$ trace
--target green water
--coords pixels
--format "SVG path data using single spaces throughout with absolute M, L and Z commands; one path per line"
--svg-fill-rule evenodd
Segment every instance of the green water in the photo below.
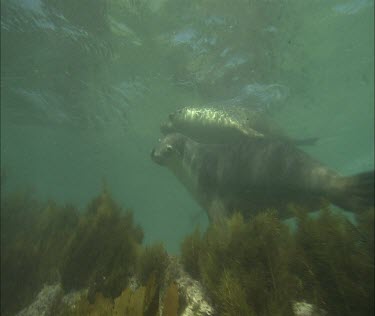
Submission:
M 151 1 L 101 0 L 60 1 L 50 0 L 1 0 L 1 167 L 7 171 L 6 188 L 31 187 L 40 199 L 52 199 L 62 203 L 72 203 L 82 208 L 99 192 L 104 176 L 116 201 L 133 210 L 136 221 L 144 228 L 146 242 L 162 241 L 170 252 L 178 252 L 180 240 L 197 225 L 206 226 L 206 215 L 169 171 L 151 162 L 150 152 L 160 136 L 159 126 L 177 106 L 194 104 L 223 103 L 234 99 L 266 111 L 293 137 L 319 137 L 318 145 L 303 150 L 345 175 L 374 169 L 374 6 L 371 0 L 324 1 L 190 1 L 168 0 Z

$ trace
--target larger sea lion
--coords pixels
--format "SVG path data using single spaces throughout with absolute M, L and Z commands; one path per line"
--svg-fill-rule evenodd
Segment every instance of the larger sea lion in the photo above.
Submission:
M 168 120 L 161 125 L 160 129 L 164 135 L 176 132 L 183 134 L 193 139 L 198 142 L 210 144 L 217 143 L 233 143 L 238 142 L 246 138 L 261 138 L 278 139 L 290 142 L 296 145 L 313 145 L 318 138 L 294 139 L 287 136 L 278 125 L 264 113 L 260 111 L 248 109 L 236 106 L 226 107 L 207 107 L 203 106 L 199 107 L 191 106 L 187 106 L 179 109 L 169 115 Z
M 293 204 L 313 211 L 321 206 L 322 201 L 326 200 L 344 209 L 357 212 L 373 207 L 374 203 L 374 171 L 364 173 L 348 177 L 342 176 L 311 157 L 291 143 L 263 138 L 254 138 L 234 144 L 203 144 L 196 142 L 184 135 L 177 133 L 172 133 L 164 137 L 151 153 L 151 157 L 153 161 L 170 169 L 189 191 L 202 207 L 206 210 L 211 221 L 218 217 L 228 215 L 235 211 L 240 211 L 246 216 L 252 213 L 270 208 L 274 208 L 280 212 L 281 217 L 286 217 L 289 204 Z

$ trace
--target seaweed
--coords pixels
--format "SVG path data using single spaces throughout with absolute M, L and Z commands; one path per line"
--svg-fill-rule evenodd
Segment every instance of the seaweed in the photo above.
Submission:
M 340 213 L 334 213 L 325 206 L 318 217 L 312 217 L 301 209 L 294 209 L 298 223 L 295 233 L 291 231 L 287 224 L 278 219 L 275 212 L 269 211 L 257 215 L 246 222 L 240 214 L 235 214 L 230 218 L 211 225 L 203 235 L 197 230 L 183 241 L 181 248 L 181 258 L 186 270 L 202 282 L 220 315 L 292 315 L 293 302 L 304 301 L 313 304 L 316 308 L 325 310 L 330 315 L 373 315 L 374 307 L 374 260 L 373 256 L 374 244 L 374 210 L 366 211 L 358 217 L 358 226 L 352 223 Z
M 181 244 L 181 261 L 185 268 L 190 274 L 194 278 L 199 279 L 200 275 L 199 260 L 200 254 L 202 250 L 203 245 L 202 240 L 202 236 L 199 228 L 196 228 L 194 232 L 183 240 Z
M 234 276 L 232 272 L 224 270 L 222 274 L 217 292 L 218 292 L 218 297 L 222 298 L 221 305 L 221 315 L 226 316 L 236 315 L 251 316 L 255 314 L 251 307 L 247 303 L 247 295 L 245 289 L 241 285 L 240 280 Z
M 179 297 L 178 288 L 175 282 L 172 282 L 168 287 L 164 296 L 163 303 L 163 309 L 162 316 L 176 316 L 178 315 L 179 305 Z
M 105 316 L 112 315 L 113 307 L 113 301 L 109 298 L 105 298 L 101 293 L 97 293 L 92 303 L 89 302 L 85 296 L 82 296 L 75 306 L 69 307 L 64 305 L 60 306 L 58 316 L 80 316 L 84 315 L 97 316 Z
M 52 201 L 45 203 L 38 202 L 30 192 L 17 192 L 6 196 L 1 202 L 1 245 L 2 249 L 1 264 L 2 277 L 1 282 L 1 315 L 11 315 L 31 303 L 44 284 L 56 283 L 61 281 L 65 291 L 76 289 L 89 288 L 88 298 L 93 302 L 98 292 L 109 298 L 117 297 L 127 285 L 129 277 L 135 273 L 135 268 L 143 237 L 143 231 L 139 226 L 134 224 L 132 213 L 128 211 L 124 212 L 112 199 L 105 186 L 102 193 L 90 203 L 85 213 L 81 214 L 71 205 L 61 207 Z
M 198 242 L 199 235 L 196 231 L 188 240 L 183 243 L 182 258 L 187 258 L 191 252 L 191 248 L 186 246 L 193 241 L 200 250 L 193 256 L 198 256 L 198 261 L 200 279 L 208 290 L 218 310 L 225 315 L 271 315 L 271 306 L 277 303 L 278 307 L 286 314 L 291 310 L 291 303 L 286 298 L 293 297 L 299 288 L 299 280 L 290 273 L 290 261 L 293 256 L 293 240 L 288 228 L 279 221 L 274 212 L 269 211 L 254 217 L 250 222 L 245 222 L 241 214 L 237 213 L 229 219 L 220 223 L 212 225 L 202 237 L 201 242 Z M 188 271 L 198 268 L 185 259 L 184 262 Z
M 168 255 L 162 243 L 158 243 L 153 245 L 147 246 L 142 249 L 140 253 L 137 265 L 137 274 L 138 278 L 142 284 L 146 284 L 146 283 L 153 275 L 157 277 L 157 282 L 161 282 L 164 278 L 166 268 L 168 264 Z
M 115 304 L 112 315 L 126 315 L 143 316 L 145 295 L 146 287 L 141 287 L 134 291 L 128 288 L 124 290 L 120 296 L 115 300 Z
M 77 303 L 73 306 L 69 306 L 65 303 L 60 304 L 58 315 L 61 316 L 96 315 L 111 316 L 121 315 L 144 316 L 154 316 L 158 315 L 158 295 L 159 285 L 155 283 L 155 278 L 151 277 L 146 286 L 141 286 L 136 289 L 132 289 L 128 287 L 123 290 L 119 296 L 113 299 L 104 297 L 101 293 L 96 293 L 91 302 L 86 295 L 81 295 Z M 150 310 L 150 306 L 154 304 L 156 301 L 156 307 Z
M 91 202 L 85 214 L 81 217 L 77 229 L 72 237 L 65 254 L 65 259 L 61 269 L 62 283 L 64 289 L 69 290 L 89 287 L 89 297 L 91 302 L 95 293 L 100 292 L 105 296 L 114 298 L 118 296 L 126 286 L 130 275 L 134 273 L 137 258 L 138 250 L 143 237 L 143 232 L 139 227 L 134 225 L 133 220 L 132 213 L 128 211 L 124 214 L 119 206 L 115 203 L 106 189 L 104 189 L 101 195 Z
M 37 201 L 30 191 L 20 191 L 5 196 L 1 202 L 1 297 L 1 315 L 11 315 L 32 302 L 38 292 L 45 283 L 52 283 L 58 281 L 60 277 L 59 266 L 62 259 L 62 251 L 75 227 L 77 216 L 76 210 L 71 207 L 57 207 L 53 202 L 49 202 L 45 205 Z
M 366 220 L 361 220 L 359 226 L 355 226 L 342 215 L 334 213 L 327 208 L 322 210 L 321 215 L 314 220 L 305 214 L 300 214 L 298 218 L 298 228 L 296 234 L 298 256 L 295 265 L 296 270 L 304 281 L 304 288 L 303 295 L 309 300 L 322 307 L 331 315 L 371 315 L 374 311 L 374 270 L 373 247 L 373 210 L 368 212 Z
M 201 282 L 219 315 L 292 315 L 295 302 L 305 301 L 318 309 L 324 309 L 330 315 L 374 315 L 374 209 L 369 210 L 358 215 L 354 224 L 340 213 L 331 211 L 327 205 L 316 218 L 299 208 L 294 208 L 298 226 L 292 231 L 289 226 L 278 218 L 276 211 L 266 211 L 247 220 L 239 213 L 212 224 L 204 233 L 197 229 L 182 242 L 180 259 L 187 272 Z M 142 247 L 143 230 L 133 222 L 132 211 L 125 211 L 115 203 L 105 185 L 101 194 L 90 202 L 84 213 L 80 213 L 72 206 L 59 206 L 52 201 L 40 203 L 28 192 L 11 194 L 1 201 L 1 244 L 2 248 L 1 265 L 1 315 L 12 315 L 32 301 L 44 284 L 61 282 L 65 291 L 87 289 L 75 306 L 68 306 L 63 301 L 56 309 L 56 315 L 122 315 L 169 316 L 178 315 L 186 304 L 185 297 L 175 282 L 177 274 L 173 267 L 169 270 L 172 261 L 162 244 Z
M 144 310 L 144 315 L 147 316 L 153 316 L 158 314 L 159 304 L 159 297 L 160 283 L 158 283 L 155 274 L 152 274 L 147 283 L 146 287 L 144 305 L 145 303 Z

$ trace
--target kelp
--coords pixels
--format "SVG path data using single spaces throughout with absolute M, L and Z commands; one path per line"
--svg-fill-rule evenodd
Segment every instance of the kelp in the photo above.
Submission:
M 373 252 L 374 242 L 373 231 L 374 223 L 373 210 L 369 210 L 360 216 L 360 224 L 356 226 L 347 220 L 344 216 L 332 212 L 326 207 L 316 219 L 312 219 L 305 214 L 298 214 L 298 229 L 296 233 L 297 248 L 298 254 L 294 262 L 296 270 L 304 282 L 303 296 L 327 311 L 329 315 L 371 315 L 374 311 L 374 263 Z
M 82 296 L 80 300 L 72 307 L 64 306 L 60 306 L 58 314 L 60 316 L 80 316 L 84 315 L 93 316 L 103 316 L 112 315 L 113 307 L 113 301 L 109 298 L 105 298 L 101 293 L 97 293 L 92 303 L 89 302 L 86 297 Z
M 59 309 L 59 316 L 97 315 L 114 316 L 154 316 L 158 315 L 159 293 L 159 284 L 157 284 L 155 276 L 153 276 L 147 281 L 145 286 L 140 286 L 136 289 L 132 289 L 128 287 L 124 289 L 120 295 L 114 299 L 106 298 L 100 293 L 96 293 L 91 303 L 86 296 L 82 295 L 77 303 L 73 306 L 69 306 L 63 303 Z M 164 314 L 167 316 L 172 316 L 172 314 Z M 167 303 L 172 300 L 170 298 Z
M 313 218 L 302 210 L 296 210 L 298 226 L 294 233 L 286 224 L 278 219 L 275 212 L 270 211 L 259 214 L 246 222 L 240 214 L 234 214 L 231 218 L 210 226 L 203 235 L 197 230 L 183 241 L 181 249 L 181 259 L 186 270 L 200 280 L 212 299 L 216 309 L 220 315 L 292 315 L 292 303 L 298 301 L 306 301 L 326 311 L 331 315 L 373 315 L 374 269 L 373 251 L 374 247 L 374 211 L 370 210 L 358 217 L 358 225 L 354 225 L 341 215 L 324 208 L 318 218 Z
M 241 214 L 236 214 L 228 220 L 212 225 L 202 237 L 199 245 L 198 240 L 199 235 L 196 231 L 190 241 L 194 245 L 199 269 L 199 278 L 210 294 L 219 311 L 225 315 L 266 315 L 273 304 L 278 303 L 278 307 L 286 314 L 291 311 L 291 304 L 286 298 L 292 296 L 299 290 L 299 281 L 290 271 L 290 261 L 293 256 L 293 240 L 287 227 L 281 223 L 273 212 L 267 212 L 256 217 L 246 223 Z M 183 261 L 188 272 L 193 268 L 193 273 L 197 275 L 197 266 L 186 260 L 188 256 L 182 252 Z M 192 249 L 185 243 L 183 249 Z
M 138 260 L 137 265 L 137 276 L 141 283 L 145 284 L 152 276 L 157 277 L 157 281 L 160 282 L 164 279 L 164 273 L 168 263 L 168 255 L 164 247 L 161 243 L 158 243 L 153 245 L 148 245 L 141 249 Z
M 72 206 L 59 206 L 52 201 L 41 203 L 29 192 L 18 192 L 7 195 L 1 201 L 1 245 L 2 249 L 1 264 L 1 315 L 11 315 L 31 303 L 35 296 L 45 283 L 49 284 L 61 281 L 65 291 L 84 288 L 88 288 L 91 300 L 99 293 L 110 298 L 117 297 L 127 285 L 129 275 L 134 274 L 140 246 L 143 238 L 143 231 L 139 226 L 134 224 L 132 213 L 128 211 L 124 212 L 112 199 L 107 189 L 104 187 L 102 193 L 90 202 L 85 213 L 80 213 Z
M 267 211 L 246 220 L 239 213 L 209 226 L 205 233 L 197 229 L 182 242 L 180 259 L 188 273 L 202 284 L 218 315 L 292 315 L 294 302 L 304 301 L 326 311 L 331 315 L 372 315 L 374 308 L 374 209 L 358 214 L 356 225 L 338 212 L 333 212 L 325 207 L 316 218 L 299 209 L 294 209 L 298 223 L 293 230 L 277 217 L 277 212 Z M 105 185 L 100 195 L 91 201 L 83 214 L 79 212 L 72 206 L 58 206 L 55 202 L 40 203 L 31 194 L 21 193 L 13 194 L 1 201 L 1 244 L 2 248 L 1 265 L 1 315 L 12 315 L 31 302 L 45 283 L 61 282 L 66 293 L 72 290 L 88 289 L 74 306 L 68 306 L 61 303 L 56 309 L 56 315 L 120 315 L 171 316 L 179 315 L 186 305 L 185 299 L 173 269 L 167 273 L 171 260 L 162 244 L 142 246 L 143 230 L 134 223 L 131 211 L 125 211 L 114 202 Z
M 172 282 L 168 287 L 164 296 L 163 303 L 163 309 L 162 316 L 176 316 L 178 315 L 179 305 L 179 297 L 178 288 L 175 282 Z
M 117 297 L 126 286 L 130 274 L 134 273 L 139 248 L 143 238 L 143 232 L 139 226 L 134 225 L 131 211 L 123 213 L 120 207 L 115 203 L 106 189 L 104 189 L 101 195 L 90 203 L 85 214 L 81 218 L 75 233 L 72 237 L 65 253 L 65 259 L 61 269 L 62 284 L 65 290 L 79 289 L 89 286 L 89 297 L 93 297 L 96 292 L 100 292 L 107 297 Z
M 58 207 L 54 202 L 41 203 L 36 200 L 32 193 L 28 191 L 24 192 L 20 191 L 6 195 L 1 202 L 1 315 L 11 315 L 30 304 L 44 284 L 58 282 L 60 278 L 59 270 L 65 247 L 76 226 L 78 216 L 76 211 L 72 206 Z

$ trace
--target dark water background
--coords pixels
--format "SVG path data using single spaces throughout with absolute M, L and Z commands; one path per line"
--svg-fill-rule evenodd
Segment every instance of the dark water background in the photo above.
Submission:
M 374 168 L 374 3 L 370 0 L 263 1 L 245 0 L 230 1 L 134 0 L 1 0 L 1 168 L 6 171 L 6 191 L 29 186 L 40 199 L 53 199 L 61 203 L 72 203 L 82 208 L 99 192 L 104 176 L 115 199 L 127 208 L 133 209 L 136 221 L 144 228 L 146 242 L 163 241 L 169 251 L 177 252 L 180 240 L 198 224 L 206 225 L 207 218 L 177 180 L 166 170 L 154 164 L 150 158 L 150 150 L 160 136 L 159 125 L 178 106 L 213 103 L 239 104 L 267 111 L 292 137 L 319 137 L 319 144 L 304 150 L 341 173 L 347 175 Z

